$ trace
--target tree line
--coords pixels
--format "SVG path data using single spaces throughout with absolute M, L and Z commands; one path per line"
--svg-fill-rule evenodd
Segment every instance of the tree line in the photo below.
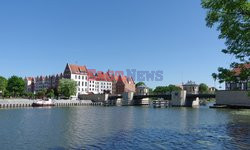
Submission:
M 181 91 L 182 89 L 182 88 L 175 85 L 169 84 L 171 85 L 163 86 L 158 86 L 154 89 L 149 88 L 149 94 L 159 94 L 170 93 L 174 91 Z M 199 93 L 203 94 L 207 94 L 212 92 L 210 91 L 208 86 L 204 83 L 201 83 L 199 86 Z M 146 86 L 147 85 L 143 82 L 138 82 L 136 85 L 136 87 L 144 85 L 142 86 Z

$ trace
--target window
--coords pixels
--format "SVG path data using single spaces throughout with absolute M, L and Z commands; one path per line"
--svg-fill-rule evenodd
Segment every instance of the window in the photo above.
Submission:
M 85 86 L 87 86 L 87 82 L 85 82 Z
M 77 75 L 75 75 L 75 79 L 77 79 Z
M 79 74 L 79 80 L 81 76 Z

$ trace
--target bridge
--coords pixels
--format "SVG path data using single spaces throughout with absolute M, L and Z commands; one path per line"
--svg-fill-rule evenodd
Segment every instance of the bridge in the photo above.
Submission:
M 162 98 L 167 100 L 171 100 L 172 98 L 172 94 L 153 94 L 151 95 L 135 95 L 134 94 L 133 99 L 137 99 L 152 98 Z M 201 99 L 214 98 L 215 98 L 215 94 L 188 94 L 187 93 L 186 98 L 190 99 L 193 98 L 197 98 L 197 97 Z M 113 100 L 116 99 L 123 98 L 123 96 L 121 95 L 111 95 L 110 94 L 109 99 Z
M 179 92 L 174 92 L 163 94 L 158 94 L 140 95 L 136 95 L 132 92 L 126 93 L 121 94 L 123 95 L 115 95 L 101 94 L 85 95 L 81 95 L 80 94 L 79 99 L 84 100 L 84 99 L 89 100 L 91 100 L 95 102 L 102 102 L 106 104 L 114 105 L 117 104 L 118 99 L 120 102 L 121 100 L 122 105 L 139 105 L 148 104 L 149 102 L 150 101 L 146 98 L 160 98 L 166 100 L 168 100 L 172 106 L 194 106 L 199 105 L 199 99 L 202 99 L 215 98 L 215 94 L 187 94 L 186 91 L 177 91 Z
M 215 94 L 186 94 L 186 91 L 182 91 L 178 92 L 174 92 L 166 94 L 160 94 L 142 95 L 132 95 L 128 93 L 124 95 L 111 95 L 107 98 L 114 103 L 117 99 L 122 99 L 124 103 L 125 101 L 126 103 L 126 105 L 140 105 L 142 104 L 142 100 L 148 98 L 162 98 L 162 99 L 171 101 L 173 102 L 169 102 L 174 106 L 190 106 L 199 105 L 199 99 L 203 99 L 214 98 L 216 97 Z

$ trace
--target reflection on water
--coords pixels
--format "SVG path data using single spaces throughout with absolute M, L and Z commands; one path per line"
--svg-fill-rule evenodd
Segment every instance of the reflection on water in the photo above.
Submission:
M 189 149 L 248 149 L 250 146 L 250 110 L 223 110 L 211 109 L 204 107 L 198 109 L 186 108 L 177 108 L 157 109 L 145 107 L 89 107 L 84 107 L 54 108 L 48 109 L 44 108 L 36 109 L 0 109 L 0 141 L 1 149 L 167 149 L 178 149 L 182 148 Z

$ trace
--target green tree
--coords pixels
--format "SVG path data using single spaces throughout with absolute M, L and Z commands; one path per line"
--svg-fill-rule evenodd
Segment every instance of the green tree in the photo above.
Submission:
M 169 92 L 177 91 L 181 91 L 181 88 L 174 85 L 169 84 L 171 85 L 167 86 L 160 86 L 156 87 L 154 91 L 152 91 L 156 94 L 163 94 Z
M 54 88 L 53 91 L 54 89 L 54 95 L 57 99 L 59 96 L 58 88 Z
M 209 88 L 205 83 L 201 83 L 199 86 L 199 93 L 204 94 L 209 92 Z
M 136 85 L 136 87 L 144 85 L 147 85 L 143 82 L 138 82 Z
M 40 99 L 44 99 L 44 98 L 46 95 L 47 90 L 45 89 L 41 89 L 43 90 L 38 91 L 35 96 L 35 97 Z
M 218 68 L 218 74 L 212 74 L 214 79 L 218 79 L 220 83 L 230 80 L 232 81 L 235 80 L 231 72 L 232 68 L 241 67 L 242 69 L 242 65 L 238 66 L 243 63 L 249 63 L 250 59 L 250 4 L 249 0 L 202 0 L 202 7 L 207 10 L 207 14 L 206 18 L 207 26 L 211 28 L 215 25 L 218 25 L 217 30 L 220 31 L 219 39 L 224 39 L 225 41 L 226 48 L 222 50 L 223 53 L 228 54 L 234 55 L 239 62 L 237 63 L 233 63 L 230 65 L 230 69 Z M 246 77 L 245 75 L 250 73 L 250 69 L 246 69 L 242 76 Z
M 23 94 L 26 98 L 32 99 L 36 98 L 35 97 L 34 93 L 30 92 L 26 92 Z
M 69 97 L 76 94 L 76 92 L 77 88 L 76 90 L 77 85 L 75 81 L 70 79 L 61 79 L 59 82 L 58 90 L 59 94 L 65 96 L 67 98 L 71 98 Z
M 24 93 L 25 87 L 25 82 L 21 77 L 13 76 L 12 77 L 8 79 L 7 90 L 9 91 L 10 95 L 15 97 L 20 96 Z
M 46 92 L 46 97 L 50 98 L 54 98 L 55 97 L 54 90 L 52 89 L 48 89 Z
M 7 83 L 8 83 L 6 78 L 5 78 L 1 76 L 0 77 L 0 90 L 2 93 L 3 96 L 5 91 L 6 91 Z
M 168 87 L 168 92 L 179 91 L 183 90 L 181 88 L 174 85 L 171 85 L 171 83 Z
M 167 92 L 168 90 L 166 86 L 157 86 L 154 90 L 153 92 L 156 94 L 162 94 Z
M 250 57 L 250 40 L 249 42 L 250 34 L 250 4 L 249 0 L 202 0 L 202 7 L 206 9 L 207 11 L 206 21 L 208 27 L 213 27 L 214 25 L 218 25 L 217 30 L 220 31 L 219 39 L 225 39 L 225 44 L 227 48 L 222 50 L 223 53 L 235 55 L 237 59 L 249 61 L 250 60 L 249 55 Z
M 154 93 L 154 92 L 152 88 L 149 88 L 149 95 L 155 94 Z

